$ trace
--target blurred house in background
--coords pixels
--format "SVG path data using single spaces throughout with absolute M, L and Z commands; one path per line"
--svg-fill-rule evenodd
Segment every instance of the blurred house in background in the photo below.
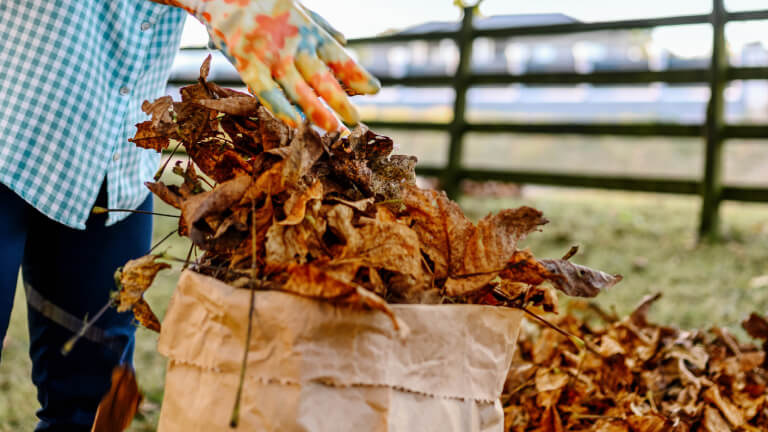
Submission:
M 522 38 L 478 38 L 473 47 L 473 67 L 477 72 L 518 74 L 529 73 L 571 72 L 586 73 L 601 70 L 648 70 L 649 58 L 643 47 L 649 44 L 651 39 L 649 30 L 634 31 L 608 31 L 589 35 L 583 34 L 533 36 Z M 451 74 L 458 61 L 458 51 L 453 41 L 446 39 L 439 41 L 421 41 L 405 44 L 393 43 L 373 45 L 367 48 L 358 49 L 361 60 L 376 74 L 395 77 L 442 74 Z M 475 28 L 482 29 L 507 28 L 576 23 L 574 19 L 562 14 L 525 14 L 521 15 L 500 15 L 475 19 Z M 403 30 L 398 34 L 416 34 L 457 31 L 459 22 L 430 22 Z
M 600 122 L 619 118 L 629 121 L 668 121 L 684 123 L 703 122 L 709 91 L 706 86 L 656 84 L 646 85 L 597 86 L 593 85 L 477 87 L 468 96 L 470 118 L 528 121 L 548 121 L 554 119 L 583 122 Z M 477 73 L 508 73 L 514 75 L 530 73 L 636 71 L 708 68 L 709 57 L 680 57 L 654 42 L 651 29 L 490 39 L 478 37 L 473 46 L 472 67 Z M 355 48 L 359 58 L 375 75 L 394 77 L 436 75 L 452 75 L 458 61 L 458 51 L 452 39 L 438 41 L 374 44 Z M 427 119 L 450 118 L 447 110 L 453 97 L 449 89 L 388 88 L 378 97 L 360 101 L 362 105 L 373 108 L 377 117 L 413 118 L 422 115 Z M 768 120 L 768 84 L 762 81 L 732 83 L 727 93 L 727 118 L 732 121 L 748 122 Z M 481 29 L 574 23 L 578 21 L 563 14 L 494 15 L 477 19 L 474 26 Z M 732 53 L 732 64 L 748 66 L 768 65 L 768 50 L 759 42 Z M 408 34 L 457 31 L 459 22 L 430 22 L 406 29 L 397 33 Z M 403 110 L 404 105 L 422 113 Z

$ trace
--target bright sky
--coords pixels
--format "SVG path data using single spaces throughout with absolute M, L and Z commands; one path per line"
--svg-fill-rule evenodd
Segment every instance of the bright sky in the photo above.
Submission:
M 460 13 L 451 0 L 303 0 L 303 4 L 319 13 L 349 38 L 375 35 L 389 29 L 400 29 L 425 22 L 458 20 Z M 711 0 L 644 0 L 640 1 L 618 0 L 484 0 L 480 7 L 483 15 L 539 13 L 562 13 L 585 22 L 708 13 L 711 9 Z M 705 55 L 710 48 L 711 30 L 707 25 L 695 26 L 679 26 L 656 29 L 653 36 L 655 42 L 679 55 L 687 56 Z M 732 47 L 737 49 L 745 43 L 760 41 L 768 47 L 768 21 L 745 22 L 728 24 L 727 37 Z M 732 11 L 768 9 L 768 2 L 764 0 L 726 0 L 726 7 Z M 185 43 L 200 44 L 200 39 L 205 40 L 198 23 L 192 21 L 185 32 Z M 474 0 L 466 0 L 470 5 Z

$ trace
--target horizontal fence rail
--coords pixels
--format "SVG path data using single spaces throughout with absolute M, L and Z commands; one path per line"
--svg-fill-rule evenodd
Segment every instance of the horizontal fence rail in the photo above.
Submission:
M 458 194 L 460 180 L 488 180 L 561 186 L 698 195 L 702 197 L 699 231 L 701 236 L 716 236 L 718 229 L 719 204 L 723 200 L 754 202 L 768 202 L 768 188 L 722 185 L 722 149 L 724 140 L 732 138 L 755 139 L 768 138 L 768 125 L 725 125 L 723 111 L 725 82 L 736 80 L 768 79 L 768 67 L 731 67 L 727 63 L 724 34 L 726 22 L 768 19 L 768 9 L 744 12 L 726 12 L 722 0 L 712 0 L 713 8 L 710 14 L 590 23 L 576 23 L 477 30 L 473 25 L 473 8 L 464 8 L 464 16 L 456 31 L 413 34 L 405 33 L 348 40 L 350 46 L 450 39 L 459 47 L 459 63 L 454 75 L 423 75 L 399 77 L 380 77 L 384 86 L 451 87 L 455 92 L 453 120 L 448 123 L 387 121 L 368 121 L 369 127 L 447 132 L 450 139 L 447 165 L 442 167 L 418 166 L 417 171 L 422 175 L 438 177 L 443 187 L 453 196 Z M 470 65 L 472 43 L 477 37 L 502 38 L 581 33 L 611 30 L 642 29 L 691 24 L 708 24 L 713 26 L 713 50 L 710 67 L 653 71 L 603 71 L 588 73 L 529 73 L 516 75 L 505 73 L 472 73 Z M 592 135 L 694 137 L 704 138 L 705 158 L 704 175 L 699 179 L 659 178 L 597 175 L 586 173 L 559 173 L 477 169 L 462 166 L 461 159 L 464 135 L 469 132 L 488 133 L 575 134 Z M 520 84 L 532 85 L 575 84 L 647 84 L 656 82 L 678 84 L 700 83 L 708 85 L 711 91 L 706 120 L 703 124 L 639 123 L 472 123 L 465 118 L 467 89 L 472 86 Z M 243 85 L 236 76 L 216 82 L 227 85 Z M 171 84 L 181 84 L 193 80 L 197 77 L 175 77 Z

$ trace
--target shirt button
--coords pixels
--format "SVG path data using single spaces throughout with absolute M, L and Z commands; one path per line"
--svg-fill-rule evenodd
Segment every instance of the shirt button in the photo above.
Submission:
M 115 152 L 112 157 L 113 161 L 118 161 L 120 157 L 120 153 L 119 152 Z
M 128 95 L 130 92 L 131 91 L 129 87 L 125 86 L 123 86 L 119 89 L 119 93 L 122 95 Z
M 150 22 L 146 22 L 146 21 L 142 23 L 140 28 L 141 28 L 142 31 L 146 31 L 150 29 L 152 26 L 152 24 Z

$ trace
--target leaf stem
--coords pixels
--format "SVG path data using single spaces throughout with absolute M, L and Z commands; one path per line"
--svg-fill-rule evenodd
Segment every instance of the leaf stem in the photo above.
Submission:
M 174 230 L 170 232 L 160 240 L 154 245 L 152 246 L 148 252 L 148 254 L 151 253 L 159 246 L 164 242 L 169 239 L 172 235 L 176 233 L 177 231 L 175 228 Z
M 102 214 L 110 212 L 125 212 L 141 214 L 146 214 L 156 216 L 160 216 L 178 218 L 181 216 L 177 215 L 170 214 L 153 212 L 149 211 L 128 209 L 111 209 L 98 206 L 94 206 L 92 210 L 92 214 Z
M 176 145 L 166 160 L 154 175 L 154 179 L 155 181 L 159 181 L 166 168 L 168 164 L 175 154 L 180 146 L 182 142 L 183 141 L 178 141 Z
M 602 358 L 603 356 L 587 341 L 561 328 L 535 313 L 525 307 L 519 307 L 523 311 L 548 327 L 564 336 L 579 349 L 586 348 L 594 354 Z
M 243 357 L 240 372 L 239 381 L 235 401 L 230 420 L 230 428 L 237 428 L 239 421 L 239 417 L 240 407 L 245 376 L 252 332 L 253 316 L 254 312 L 255 294 L 256 287 L 252 279 L 249 302 L 246 338 Z M 252 278 L 256 273 L 256 230 L 255 221 L 251 220 L 251 226 L 252 246 L 251 244 L 252 254 L 251 266 Z M 255 215 L 255 203 L 252 199 L 251 204 L 251 215 Z
M 192 253 L 193 252 L 194 244 L 191 244 L 186 257 L 187 258 L 182 261 L 184 264 L 182 270 L 186 269 L 189 266 Z
M 230 420 L 230 428 L 237 428 L 239 421 L 239 414 L 246 369 L 247 367 L 247 362 L 250 345 L 252 330 L 256 287 L 252 286 L 250 291 L 248 315 L 246 335 L 246 343 L 244 348 L 244 352 L 240 370 L 239 381 L 234 405 Z
M 93 318 L 85 322 L 78 332 L 73 336 L 62 346 L 61 353 L 64 356 L 68 355 L 74 347 L 76 343 L 80 338 L 84 336 L 86 332 L 114 303 L 114 299 L 110 299 L 96 314 Z

